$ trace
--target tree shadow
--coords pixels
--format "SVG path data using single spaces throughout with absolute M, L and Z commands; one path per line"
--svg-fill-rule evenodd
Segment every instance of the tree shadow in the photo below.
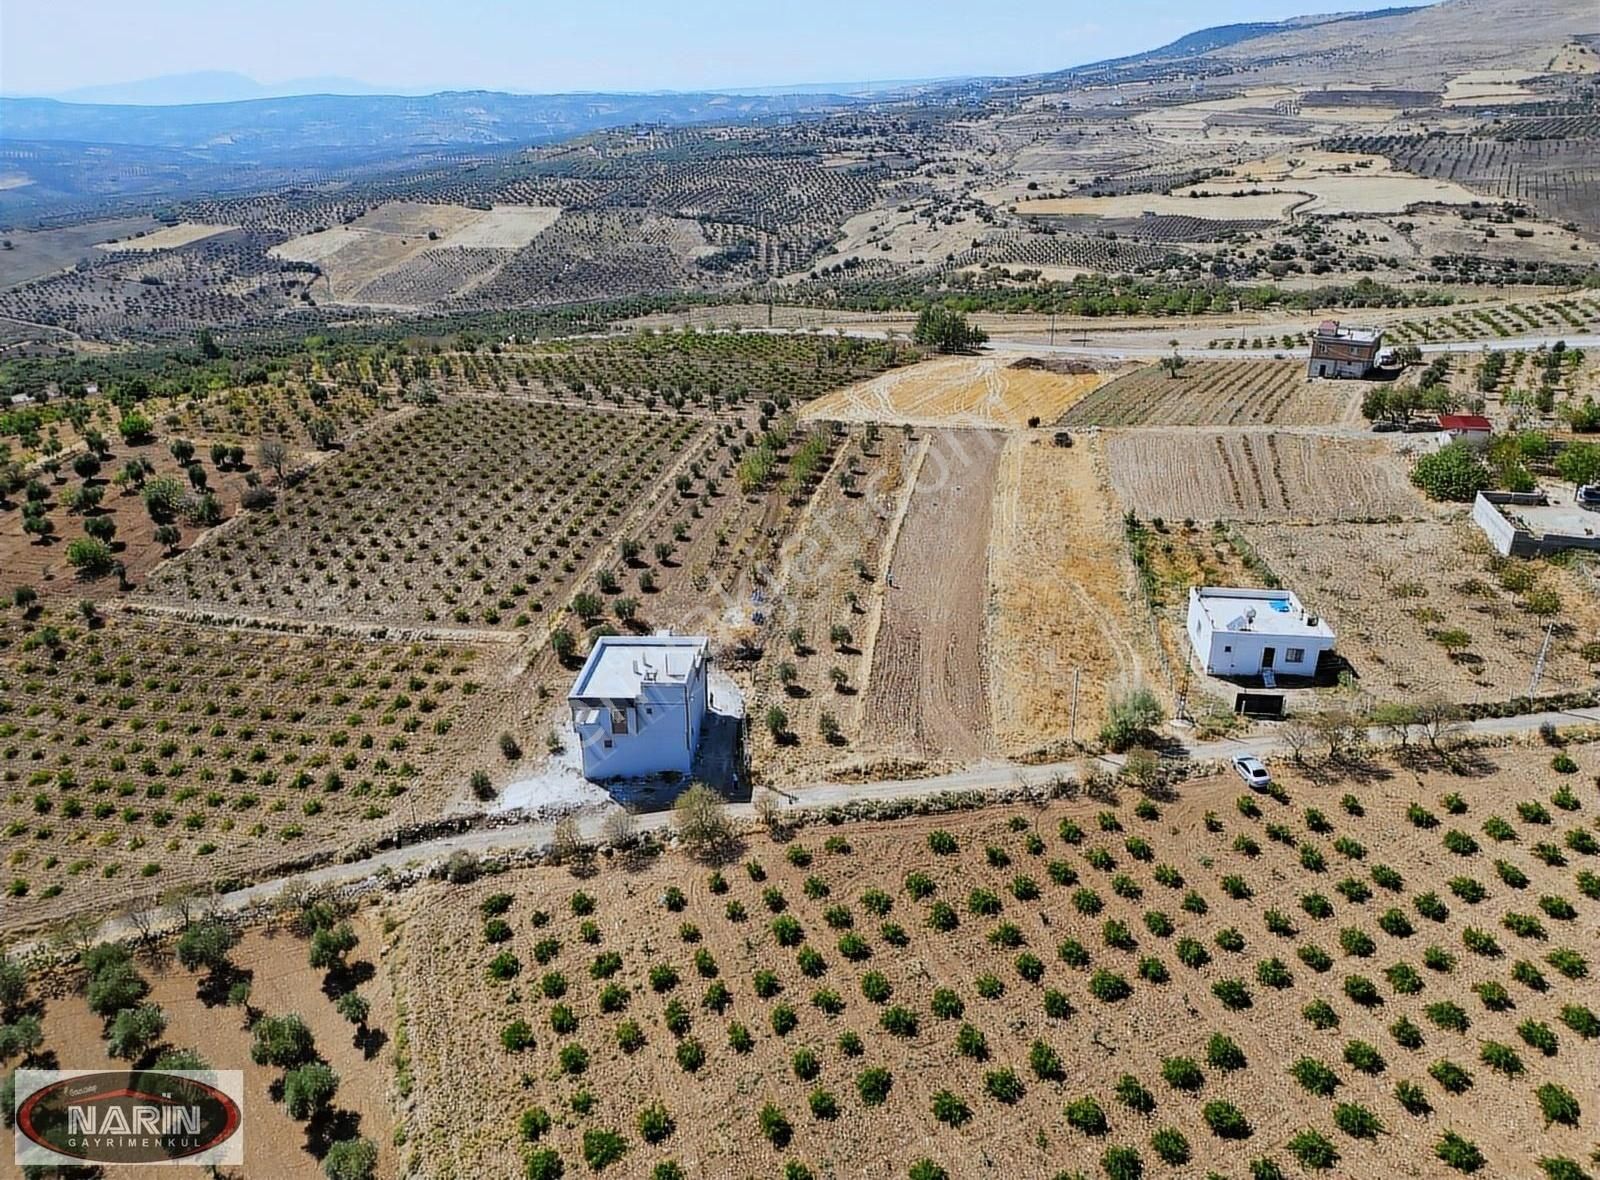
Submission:
M 390 1039 L 387 1033 L 383 1029 L 369 1027 L 363 1031 L 358 1030 L 353 1041 L 354 1046 L 360 1050 L 364 1060 L 370 1061 L 376 1058 Z
M 324 1158 L 335 1142 L 359 1137 L 362 1117 L 359 1113 L 341 1108 L 328 1108 L 308 1122 L 305 1129 L 305 1150 L 319 1161 Z
M 328 971 L 324 977 L 321 989 L 329 999 L 334 1000 L 368 982 L 375 976 L 375 967 L 370 961 L 359 960 L 354 962 L 347 963 Z

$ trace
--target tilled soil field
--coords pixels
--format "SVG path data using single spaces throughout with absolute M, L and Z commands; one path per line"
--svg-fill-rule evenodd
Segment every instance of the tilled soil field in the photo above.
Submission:
M 988 664 L 984 652 L 987 565 L 995 483 L 1005 436 L 993 432 L 946 430 L 933 432 L 891 559 L 869 680 L 862 702 L 862 739 L 865 746 L 893 757 L 938 762 L 967 762 L 985 755 L 992 746 L 988 696 Z
M 1388 763 L 1347 782 L 1279 767 L 1283 796 L 1250 795 L 1231 776 L 1190 782 L 1173 803 L 1088 801 L 798 832 L 787 846 L 757 836 L 719 873 L 669 854 L 653 862 L 612 862 L 584 879 L 558 869 L 517 870 L 466 886 L 426 885 L 405 902 L 395 985 L 407 1002 L 416 1091 L 405 1130 L 418 1173 L 442 1180 L 519 1174 L 526 1158 L 575 1173 L 583 1159 L 614 1158 L 617 1175 L 644 1176 L 669 1159 L 691 1176 L 775 1175 L 793 1160 L 817 1175 L 897 1180 L 924 1157 L 956 1176 L 1102 1174 L 1176 1177 L 1275 1169 L 1361 1178 L 1442 1174 L 1440 1147 L 1480 1160 L 1479 1174 L 1520 1178 L 1538 1157 L 1587 1158 L 1600 1071 L 1600 987 L 1593 970 L 1600 860 L 1594 747 L 1571 747 L 1578 774 L 1553 771 L 1548 751 L 1489 751 L 1470 775 Z
M 1546 563 L 1500 563 L 1492 557 L 1480 532 L 1460 522 L 1322 527 L 1277 526 L 1242 529 L 1264 562 L 1313 609 L 1323 613 L 1337 632 L 1337 650 L 1351 663 L 1364 691 L 1382 697 L 1405 700 L 1436 692 L 1458 701 L 1499 701 L 1526 694 L 1548 624 L 1554 622 L 1539 691 L 1574 691 L 1594 686 L 1593 665 L 1582 650 L 1600 634 L 1600 603 L 1572 571 Z M 1509 578 L 1533 577 L 1529 589 L 1513 593 L 1500 579 L 1505 570 Z M 1544 608 L 1540 593 L 1555 595 L 1554 615 L 1542 616 L 1530 607 Z
M 1173 520 L 1310 521 L 1418 518 L 1427 514 L 1426 504 L 1410 484 L 1401 459 L 1382 444 L 1313 434 L 1261 431 L 1225 433 L 1175 429 L 1109 433 L 1104 441 L 1110 481 L 1125 508 L 1142 517 Z
M 1359 422 L 1360 384 L 1309 380 L 1303 363 L 1296 361 L 1190 361 L 1174 378 L 1158 365 L 1142 368 L 1093 391 L 1069 409 L 1060 422 L 1068 426 L 1142 426 L 1327 425 Z
M 1098 733 L 1108 695 L 1143 681 L 1146 655 L 1142 639 L 1148 631 L 1131 596 L 1131 571 L 1120 540 L 1121 522 L 1102 475 L 1096 441 L 1084 436 L 1071 449 L 1053 446 L 1047 433 L 1014 435 L 1001 457 L 997 479 L 988 572 L 989 594 L 987 643 L 990 707 L 998 746 L 1008 754 L 1024 754 L 1073 735 L 1073 679 L 1078 678 L 1076 737 L 1084 740 Z

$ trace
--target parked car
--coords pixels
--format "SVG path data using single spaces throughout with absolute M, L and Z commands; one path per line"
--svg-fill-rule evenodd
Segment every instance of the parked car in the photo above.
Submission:
M 1255 788 L 1262 788 L 1272 785 L 1272 779 L 1263 763 L 1253 755 L 1237 755 L 1232 760 L 1233 768 L 1248 785 Z
M 1587 484 L 1580 486 L 1577 490 L 1576 499 L 1578 506 L 1592 511 L 1600 509 L 1600 485 L 1591 485 Z

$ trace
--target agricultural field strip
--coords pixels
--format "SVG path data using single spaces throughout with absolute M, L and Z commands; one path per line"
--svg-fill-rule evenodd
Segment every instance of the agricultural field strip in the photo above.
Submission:
M 1594 1064 L 1579 1032 L 1556 1015 L 1564 1002 L 1594 1003 L 1594 984 L 1559 949 L 1591 902 L 1557 904 L 1593 856 L 1589 807 L 1553 816 L 1540 799 L 1570 807 L 1531 751 L 1502 773 L 1522 788 L 1511 843 L 1464 851 L 1463 839 L 1510 806 L 1498 777 L 1394 776 L 1353 783 L 1345 806 L 1295 774 L 1285 801 L 1242 795 L 1231 777 L 1193 782 L 1169 805 L 1056 804 L 1010 817 L 994 813 L 838 829 L 822 849 L 804 828 L 788 846 L 751 841 L 758 870 L 699 880 L 673 861 L 576 882 L 552 870 L 518 870 L 460 890 L 434 883 L 409 901 L 407 978 L 412 980 L 423 1095 L 415 1141 L 471 1145 L 472 1167 L 493 1172 L 517 1154 L 517 1114 L 531 1102 L 555 1105 L 571 1085 L 594 1085 L 594 1111 L 541 1132 L 540 1143 L 576 1155 L 582 1129 L 630 1125 L 640 1107 L 661 1099 L 683 1129 L 714 1123 L 723 1133 L 692 1137 L 701 1153 L 759 1152 L 757 1105 L 774 1102 L 791 1130 L 780 1147 L 828 1167 L 858 1146 L 863 1121 L 885 1147 L 882 1168 L 930 1146 L 953 1168 L 998 1151 L 1015 1174 L 1099 1155 L 1106 1141 L 1063 1130 L 1043 1146 L 1014 1128 L 1062 1120 L 1061 1080 L 1099 1100 L 1118 1143 L 1143 1140 L 1152 1122 L 1112 1098 L 1119 1072 L 1142 1078 L 1161 1123 L 1182 1128 L 1184 1158 L 1204 1167 L 1234 1157 L 1239 1149 L 1199 1101 L 1229 1100 L 1248 1122 L 1252 1153 L 1285 1152 L 1300 1129 L 1337 1123 L 1347 1175 L 1392 1163 L 1395 1150 L 1422 1158 L 1446 1127 L 1476 1135 L 1497 1172 L 1542 1150 L 1581 1150 L 1581 1128 L 1538 1123 L 1540 1082 L 1562 1082 L 1587 1096 Z M 1380 1138 L 1325 1102 L 1324 1075 L 1288 1067 L 1297 1056 L 1326 1063 L 1345 1102 L 1372 1104 L 1391 1133 Z M 1545 1018 L 1559 1051 L 1478 1058 L 1481 1036 L 1520 1047 L 1519 1021 Z M 1487 885 L 1487 901 L 1445 895 L 1443 876 L 1458 871 L 1484 881 L 1495 856 L 1524 882 Z M 1504 949 L 1489 949 L 1483 925 L 1544 977 L 1544 987 L 1516 984 L 1503 1005 Z M 925 1124 L 936 1087 L 970 1103 L 960 1137 Z M 1539 940 L 1511 910 L 1549 895 L 1553 941 Z M 835 1095 L 850 1129 L 805 1113 L 814 1080 Z M 1390 1087 L 1415 1074 L 1438 1118 L 1422 1121 Z M 1468 1062 L 1477 1088 L 1452 1091 L 1428 1060 Z M 469 1090 L 447 1080 L 461 1060 L 487 1066 L 490 1084 Z M 558 974 L 559 1015 L 528 986 L 537 970 Z M 473 913 L 505 913 L 510 935 L 475 938 Z M 854 1083 L 866 1065 L 891 1069 L 884 1100 Z M 1568 836 L 1565 864 L 1538 860 L 1526 845 Z M 957 1036 L 963 1018 L 987 1037 L 987 1053 L 961 1053 Z M 1458 999 L 1473 1033 L 1452 1031 L 1438 1002 Z M 626 1150 L 648 1160 L 681 1146 L 637 1144 L 623 1131 Z M 933 882 L 931 899 L 908 892 L 902 868 Z M 534 1043 L 502 1041 L 508 1020 L 522 1020 Z M 1171 1020 L 1175 980 L 1195 1016 Z M 1454 948 L 1427 952 L 1429 972 L 1410 965 L 1429 940 Z M 854 1032 L 865 1051 L 833 1046 L 840 1031 Z M 716 1003 L 686 1002 L 722 980 Z M 530 1098 L 513 1084 L 518 1072 L 536 1079 Z M 610 1035 L 632 1020 L 643 1039 Z M 1209 1051 L 1207 1031 L 1234 1042 Z M 797 1046 L 816 1060 L 792 1069 Z M 729 1134 L 731 1112 L 750 1134 Z M 727 1070 L 758 1080 L 735 1087 Z

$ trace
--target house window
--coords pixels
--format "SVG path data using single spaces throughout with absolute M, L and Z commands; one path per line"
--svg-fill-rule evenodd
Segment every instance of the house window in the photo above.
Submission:
M 611 729 L 614 734 L 625 734 L 629 732 L 627 713 L 625 709 L 612 707 L 610 711 L 611 717 Z
M 1303 662 L 1305 656 L 1305 652 L 1303 648 L 1295 648 L 1291 647 L 1286 649 L 1285 654 L 1285 663 L 1299 663 Z
M 603 739 L 603 748 L 608 749 L 613 748 L 613 741 L 610 739 Z
M 1233 649 L 1232 649 L 1231 645 L 1225 645 L 1223 649 L 1224 653 L 1231 653 Z

